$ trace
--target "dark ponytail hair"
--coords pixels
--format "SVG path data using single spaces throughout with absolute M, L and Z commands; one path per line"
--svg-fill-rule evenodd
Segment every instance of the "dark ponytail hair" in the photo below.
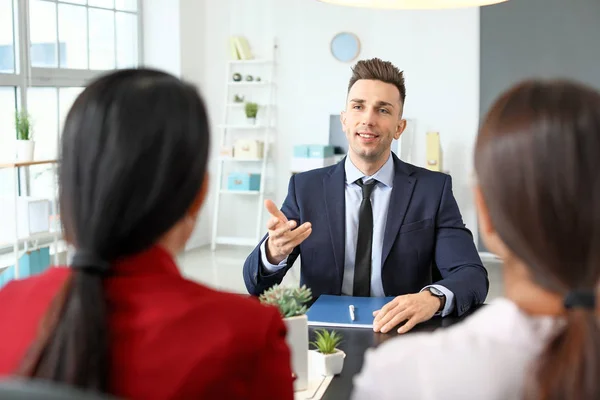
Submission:
M 497 100 L 486 117 L 477 140 L 475 156 L 475 166 L 479 184 L 496 231 L 506 245 L 528 268 L 533 280 L 548 291 L 564 297 L 575 291 L 584 291 L 593 301 L 600 276 L 600 94 L 591 88 L 570 81 L 525 81 L 506 92 Z M 566 308 L 564 322 L 550 339 L 534 366 L 525 394 L 528 398 L 544 400 L 572 399 L 583 400 L 600 400 L 600 332 L 594 301 L 586 306 Z
M 66 239 L 76 248 L 72 274 L 52 303 L 41 325 L 40 332 L 23 361 L 19 372 L 21 376 L 37 377 L 110 393 L 109 371 L 111 363 L 108 324 L 109 309 L 103 292 L 103 278 L 111 273 L 109 265 L 120 258 L 137 253 L 150 247 L 185 215 L 197 197 L 205 178 L 209 148 L 209 126 L 204 105 L 195 88 L 166 73 L 147 69 L 115 71 L 91 83 L 76 100 L 66 119 L 62 139 L 59 175 L 60 209 Z

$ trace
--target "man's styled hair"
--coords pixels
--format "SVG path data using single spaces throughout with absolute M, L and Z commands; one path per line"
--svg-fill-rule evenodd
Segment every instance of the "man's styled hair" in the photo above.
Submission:
M 398 88 L 402 105 L 404 104 L 406 93 L 403 71 L 401 71 L 389 61 L 384 61 L 378 58 L 373 58 L 371 59 L 358 61 L 352 69 L 353 73 L 348 86 L 348 93 L 355 82 L 361 79 L 372 80 L 378 80 L 387 83 L 392 84 Z

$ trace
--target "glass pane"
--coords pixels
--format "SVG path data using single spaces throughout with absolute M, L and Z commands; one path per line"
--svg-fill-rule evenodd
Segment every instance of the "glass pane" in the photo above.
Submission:
M 111 11 L 93 9 L 89 9 L 89 35 L 90 57 L 90 69 L 115 69 L 115 13 Z
M 15 69 L 14 46 L 13 27 L 13 21 L 12 0 L 0 0 L 0 73 L 4 72 L 9 73 L 14 73 Z
M 116 5 L 116 9 L 120 10 L 129 11 L 137 11 L 137 0 L 117 0 L 115 1 Z
M 57 157 L 58 119 L 57 88 L 41 88 L 35 87 L 28 89 L 28 94 L 27 98 L 29 115 L 31 115 L 33 138 L 35 145 L 34 157 L 38 160 L 54 159 Z
M 59 23 L 59 40 L 61 48 L 61 58 L 60 67 L 65 68 L 85 69 L 88 67 L 87 52 L 87 28 L 86 7 L 60 4 L 58 9 Z
M 106 8 L 114 8 L 114 0 L 88 0 L 88 5 L 90 6 Z
M 116 20 L 117 34 L 117 68 L 137 67 L 138 58 L 137 15 L 127 13 L 117 12 Z
M 56 14 L 56 4 L 51 2 L 36 0 L 30 0 L 30 25 L 31 47 L 31 65 L 35 67 L 58 67 L 57 37 Z
M 84 88 L 82 87 L 74 87 L 70 88 L 59 88 L 59 135 L 62 134 L 62 131 L 64 124 L 65 119 L 74 101 Z
M 87 4 L 87 0 L 59 0 L 59 2 L 65 3 L 69 3 L 76 4 L 85 5 Z
M 14 124 L 17 100 L 16 91 L 16 87 L 0 87 L 0 162 L 7 161 L 13 161 L 15 158 L 15 142 L 16 136 Z

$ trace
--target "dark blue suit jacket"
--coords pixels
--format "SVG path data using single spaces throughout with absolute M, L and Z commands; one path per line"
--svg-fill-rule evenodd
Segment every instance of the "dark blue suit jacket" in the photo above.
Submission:
M 474 306 L 483 303 L 487 295 L 489 284 L 487 274 L 476 249 L 471 232 L 466 228 L 452 192 L 451 176 L 431 171 L 405 163 L 393 155 L 395 175 L 386 224 L 382 255 L 382 282 L 386 297 L 419 292 L 424 286 L 435 283 L 445 286 L 455 294 L 455 313 L 461 315 Z M 292 252 L 288 259 L 287 267 L 275 273 L 269 273 L 262 266 L 259 244 L 247 258 L 243 270 L 245 284 L 250 294 L 258 295 L 268 288 L 281 281 L 298 256 L 301 255 L 301 283 L 311 288 L 314 298 L 322 294 L 340 295 L 344 270 L 345 234 L 345 177 L 344 160 L 335 165 L 294 175 L 290 180 L 288 194 L 281 209 L 288 219 L 297 221 L 298 225 L 309 221 L 312 225 L 312 234 Z

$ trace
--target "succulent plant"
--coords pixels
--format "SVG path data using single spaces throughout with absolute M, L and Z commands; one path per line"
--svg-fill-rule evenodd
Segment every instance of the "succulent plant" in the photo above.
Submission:
M 304 285 L 296 288 L 277 285 L 275 285 L 264 292 L 259 297 L 260 302 L 264 304 L 277 306 L 283 318 L 293 317 L 305 314 L 307 310 L 306 303 L 310 302 L 312 298 L 312 291 Z
M 324 329 L 316 329 L 315 332 L 316 340 L 310 342 L 320 353 L 325 354 L 332 354 L 336 352 L 338 346 L 342 340 L 342 336 L 336 330 L 328 331 Z

